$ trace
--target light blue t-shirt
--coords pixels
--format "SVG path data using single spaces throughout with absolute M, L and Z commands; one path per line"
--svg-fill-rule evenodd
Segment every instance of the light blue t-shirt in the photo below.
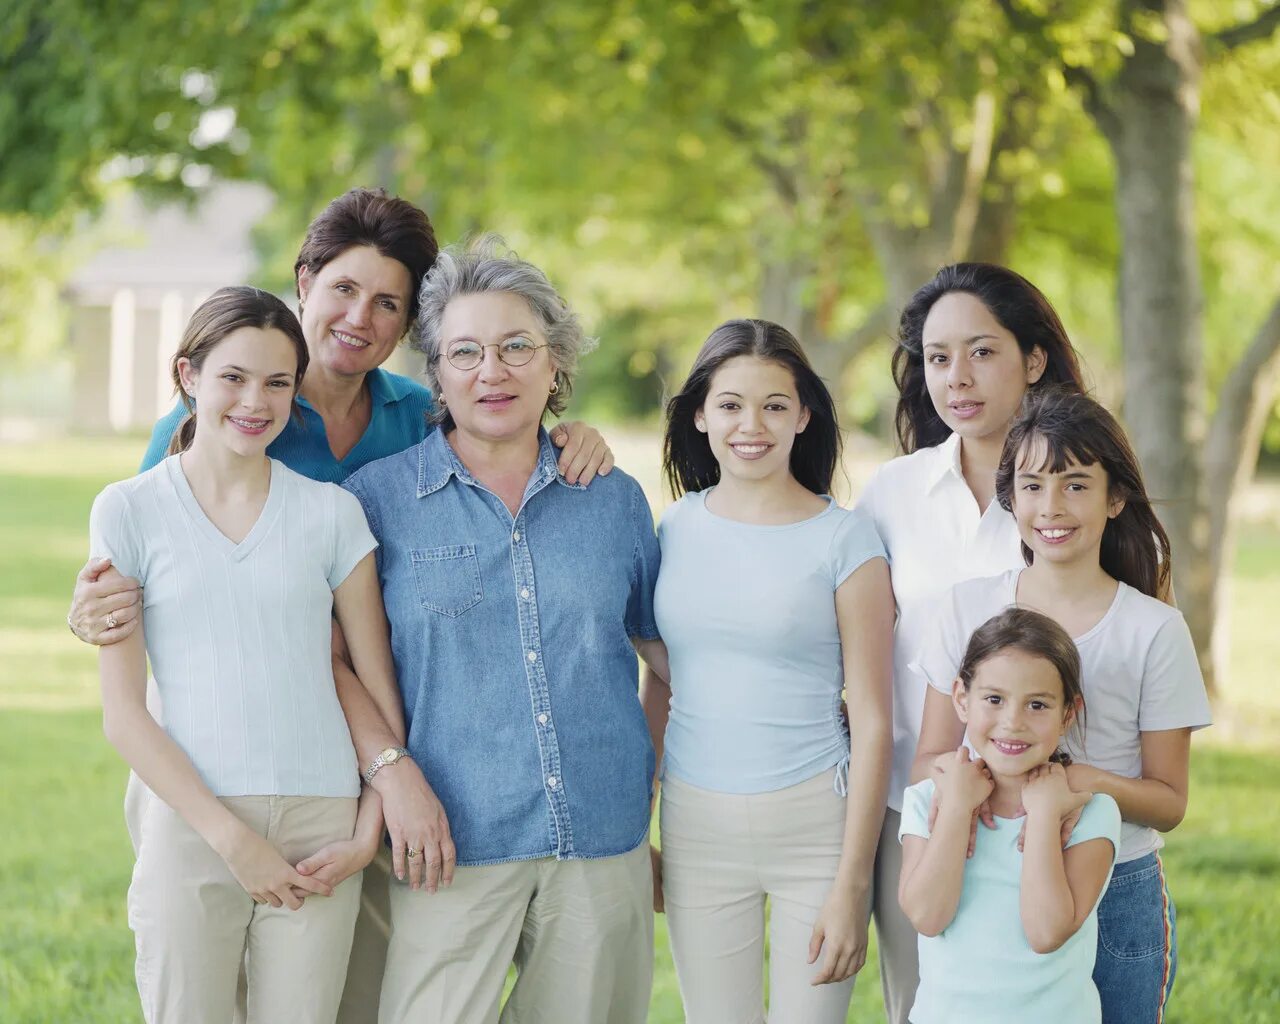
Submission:
M 705 507 L 705 492 L 693 492 L 666 509 L 658 529 L 663 559 L 655 596 L 656 620 L 670 657 L 672 701 L 665 741 L 664 770 L 683 782 L 717 792 L 745 794 L 774 791 L 805 781 L 834 766 L 842 766 L 837 782 L 843 792 L 849 754 L 849 736 L 841 714 L 843 668 L 833 593 L 862 563 L 886 555 L 870 518 L 827 499 L 828 506 L 809 520 L 778 526 L 747 524 L 717 516 Z
M 920 987 L 908 1019 L 914 1024 L 984 1024 L 1011 1013 L 1037 1024 L 1100 1024 L 1101 1003 L 1092 976 L 1097 950 L 1097 904 L 1075 934 L 1053 953 L 1039 954 L 1031 949 L 1021 922 L 1020 899 L 1022 856 L 1016 847 L 1023 820 L 996 818 L 996 830 L 978 827 L 974 856 L 966 861 L 960 898 L 954 920 L 936 937 L 918 937 Z M 1111 796 L 1097 793 L 1085 807 L 1067 847 L 1102 837 L 1112 843 L 1112 867 L 1121 832 L 1121 818 L 1117 804 Z M 928 817 L 935 783 L 928 779 L 905 789 L 899 839 L 908 834 L 929 838 Z

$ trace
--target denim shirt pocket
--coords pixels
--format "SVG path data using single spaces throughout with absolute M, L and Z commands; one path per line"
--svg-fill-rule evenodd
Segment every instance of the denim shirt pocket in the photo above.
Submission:
M 418 596 L 424 608 L 449 617 L 458 617 L 480 602 L 483 596 L 479 564 L 474 545 L 455 545 L 424 549 L 410 549 L 410 554 Z

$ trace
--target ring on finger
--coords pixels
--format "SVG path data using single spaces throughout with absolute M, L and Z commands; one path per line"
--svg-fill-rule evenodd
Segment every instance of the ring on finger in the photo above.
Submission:
M 115 629 L 118 625 L 118 621 L 114 613 L 110 613 L 107 618 L 106 622 L 108 629 Z
M 409 859 L 413 859 L 419 856 L 421 851 L 412 846 L 409 846 L 406 851 L 406 857 Z

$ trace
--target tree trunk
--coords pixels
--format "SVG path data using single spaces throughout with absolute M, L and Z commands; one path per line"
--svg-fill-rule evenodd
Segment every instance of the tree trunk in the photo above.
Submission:
M 1211 650 L 1214 580 L 1208 556 L 1209 529 L 1201 458 L 1204 439 L 1202 340 L 1202 292 L 1197 254 L 1191 141 L 1198 117 L 1200 42 L 1183 0 L 1137 0 L 1129 5 L 1158 14 L 1165 30 L 1163 41 L 1134 38 L 1134 50 L 1109 89 L 1107 117 L 1098 118 L 1116 160 L 1117 207 L 1122 243 L 1119 293 L 1126 390 L 1124 413 L 1148 485 L 1172 541 L 1176 597 L 1192 631 L 1211 692 L 1214 680 Z

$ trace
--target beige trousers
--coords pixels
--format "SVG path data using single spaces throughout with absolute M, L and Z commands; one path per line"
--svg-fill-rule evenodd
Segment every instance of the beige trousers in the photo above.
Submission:
M 888 1024 L 907 1024 L 918 985 L 918 934 L 901 909 L 897 898 L 902 861 L 902 849 L 898 837 L 901 814 L 887 807 L 877 850 L 873 910 L 878 943 L 881 983 Z
M 431 895 L 391 881 L 392 932 L 381 998 L 381 1024 L 545 1024 L 645 1024 L 653 972 L 652 879 L 647 841 L 625 855 L 589 860 L 539 859 L 476 867 L 458 867 L 451 886 Z M 500 1015 L 499 1006 L 508 968 L 514 961 L 518 979 Z
M 769 1021 L 773 1024 L 844 1024 L 854 981 L 815 986 L 810 983 L 820 966 L 808 964 L 808 948 L 815 920 L 831 888 L 841 854 L 847 802 L 834 791 L 834 769 L 814 778 L 779 791 L 746 795 L 710 792 L 667 777 L 662 786 L 660 810 L 664 895 L 670 938 L 687 1024 L 762 1024 L 766 1020 L 763 988 L 766 897 L 769 902 Z
M 247 981 L 246 1013 L 249 1024 L 288 1021 L 292 1024 L 329 1024 L 334 1020 L 342 989 L 359 898 L 360 875 L 346 879 L 330 897 L 309 896 L 299 911 L 255 905 L 218 854 L 175 812 L 154 796 L 146 801 L 139 836 L 139 848 L 128 899 L 128 914 L 137 949 L 136 978 L 147 1024 L 225 1024 L 232 1019 L 237 994 L 237 976 L 244 964 Z M 254 831 L 271 841 L 286 859 L 295 863 L 329 842 L 352 836 L 356 813 L 355 798 L 292 797 L 230 797 L 221 801 Z
M 389 881 L 391 874 L 390 851 L 383 846 L 374 860 L 364 871 L 360 894 L 360 905 L 345 986 L 337 1018 L 337 1024 L 376 1024 L 380 992 L 390 932 Z M 152 796 L 151 791 L 134 773 L 130 771 L 124 802 L 125 822 L 136 857 L 139 850 L 146 807 Z M 243 967 L 239 973 L 235 1011 L 223 1024 L 246 1024 L 246 973 Z M 157 720 L 161 721 L 161 708 L 158 689 L 153 678 L 148 677 L 147 708 Z

